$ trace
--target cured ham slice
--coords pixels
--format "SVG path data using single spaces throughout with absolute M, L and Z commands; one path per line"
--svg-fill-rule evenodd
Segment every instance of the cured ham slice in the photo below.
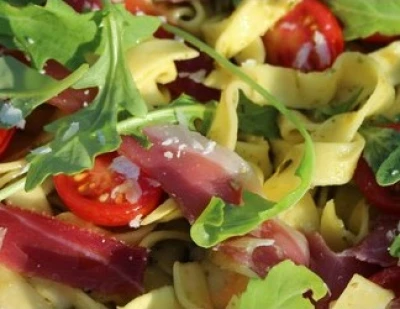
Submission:
M 322 237 L 316 233 L 307 235 L 310 251 L 310 269 L 320 276 L 328 286 L 331 294 L 318 302 L 317 307 L 319 309 L 325 309 L 329 308 L 329 302 L 338 298 L 343 291 L 354 274 L 357 273 L 366 277 L 377 271 L 379 267 L 367 263 L 359 260 L 352 256 L 333 252 L 326 244 Z
M 12 269 L 27 275 L 42 277 L 67 284 L 88 291 L 92 291 L 115 295 L 128 295 L 132 296 L 142 292 L 142 281 L 147 259 L 147 252 L 145 248 L 128 246 L 114 239 L 82 229 L 78 227 L 53 218 L 17 208 L 0 205 L 0 224 L 2 239 L 2 245 L 0 251 L 0 262 Z
M 119 152 L 137 165 L 148 175 L 159 182 L 164 190 L 172 196 L 179 204 L 185 216 L 191 223 L 201 214 L 213 196 L 217 196 L 230 203 L 240 204 L 241 200 L 242 188 L 255 192 L 259 192 L 261 188 L 258 180 L 249 165 L 241 157 L 231 150 L 222 147 L 198 133 L 190 131 L 181 125 L 157 125 L 148 127 L 143 130 L 152 144 L 150 148 L 145 148 L 136 139 L 129 137 L 124 137 Z
M 259 275 L 261 277 L 265 277 L 271 267 L 286 259 L 289 259 L 296 263 L 308 266 L 310 257 L 307 240 L 301 233 L 277 220 L 268 220 L 255 230 L 245 236 L 233 238 L 223 242 L 214 248 L 213 257 L 217 262 L 221 261 L 222 266 L 225 264 L 230 266 L 231 270 L 241 272 L 247 268 Z

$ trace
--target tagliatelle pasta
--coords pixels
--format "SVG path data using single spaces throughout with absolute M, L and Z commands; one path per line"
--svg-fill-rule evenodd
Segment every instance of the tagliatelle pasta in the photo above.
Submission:
M 400 129 L 400 48 L 397 40 L 400 30 L 381 21 L 381 28 L 369 20 L 371 32 L 351 34 L 345 7 L 352 8 L 354 24 L 365 14 L 349 0 L 263 0 L 219 1 L 203 0 L 127 0 L 117 3 L 107 0 L 49 0 L 42 4 L 32 3 L 16 6 L 10 1 L 0 2 L 0 17 L 7 25 L 0 33 L 0 309 L 272 309 L 276 308 L 319 309 L 394 308 L 400 301 L 399 233 Z M 390 42 L 369 43 L 375 32 L 389 35 Z M 383 16 L 388 13 L 372 1 L 368 4 Z

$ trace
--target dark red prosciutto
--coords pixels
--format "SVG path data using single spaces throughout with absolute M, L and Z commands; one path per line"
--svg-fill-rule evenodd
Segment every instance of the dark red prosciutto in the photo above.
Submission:
M 245 236 L 233 238 L 223 242 L 214 249 L 214 257 L 224 261 L 234 268 L 248 268 L 260 276 L 265 277 L 270 268 L 284 260 L 289 259 L 296 263 L 308 266 L 310 257 L 307 240 L 301 233 L 277 220 L 268 220 L 255 230 Z
M 237 204 L 241 202 L 242 188 L 256 192 L 260 191 L 260 185 L 249 165 L 234 152 L 218 145 L 196 132 L 192 132 L 180 125 L 159 125 L 145 128 L 144 132 L 152 143 L 151 147 L 147 149 L 134 139 L 129 137 L 124 137 L 119 152 L 139 166 L 148 175 L 159 182 L 164 190 L 177 200 L 187 220 L 192 222 L 197 218 L 207 205 L 213 196 L 218 196 L 230 203 Z
M 331 294 L 318 302 L 317 307 L 319 309 L 325 309 L 329 308 L 329 302 L 338 298 L 343 291 L 354 274 L 357 273 L 367 277 L 377 271 L 378 267 L 359 260 L 352 256 L 333 252 L 326 244 L 322 237 L 319 234 L 315 233 L 307 236 L 309 244 L 311 260 L 310 263 L 310 269 L 320 276 L 328 286 Z
M 142 292 L 142 280 L 147 258 L 146 248 L 130 247 L 114 239 L 90 232 L 73 225 L 65 223 L 53 218 L 17 208 L 0 205 L 0 225 L 3 238 L 0 254 L 0 263 L 25 274 L 42 277 L 67 284 L 88 291 L 93 291 L 115 295 L 135 295 Z

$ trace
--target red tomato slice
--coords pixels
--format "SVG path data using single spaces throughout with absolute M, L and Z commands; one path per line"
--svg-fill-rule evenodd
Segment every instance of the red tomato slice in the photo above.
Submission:
M 331 66 L 334 61 L 344 48 L 344 41 L 341 27 L 335 17 L 328 8 L 318 0 L 304 0 L 298 4 L 286 15 L 277 22 L 273 28 L 266 32 L 263 39 L 267 54 L 266 61 L 271 64 L 286 67 L 298 69 L 305 72 L 323 70 Z
M 362 41 L 368 43 L 380 45 L 385 45 L 390 43 L 400 38 L 400 36 L 389 36 L 383 35 L 379 33 L 377 33 L 375 34 L 363 39 Z
M 80 12 L 87 11 L 98 10 L 100 7 L 101 9 L 101 0 L 65 0 L 70 6 L 74 8 L 75 11 Z
M 361 157 L 359 160 L 353 177 L 354 181 L 369 203 L 374 206 L 388 213 L 400 215 L 400 196 L 399 185 L 395 184 L 391 186 L 383 187 L 379 185 L 376 181 L 375 176 L 372 170 L 369 166 L 365 159 Z
M 143 12 L 144 14 L 151 15 L 162 15 L 162 11 L 160 7 L 160 6 L 155 5 L 153 1 L 151 0 L 126 0 L 125 2 L 125 6 L 127 10 L 133 13 Z
M 96 158 L 93 169 L 71 176 L 62 174 L 58 175 L 53 178 L 57 192 L 66 205 L 73 213 L 82 218 L 95 224 L 107 226 L 121 226 L 126 225 L 134 219 L 139 219 L 154 210 L 159 203 L 163 192 L 160 186 L 141 172 L 137 180 L 128 176 L 129 170 L 135 166 L 123 157 L 117 157 L 117 153 L 107 153 Z M 120 168 L 116 171 L 114 164 L 120 158 L 126 161 L 119 164 L 124 171 L 122 175 Z
M 376 181 L 374 173 L 364 158 L 360 157 L 353 177 L 354 181 L 367 200 L 371 205 L 375 206 L 388 213 L 400 215 L 400 182 L 390 186 L 381 187 Z M 400 123 L 393 123 L 384 126 L 390 128 L 400 132 Z
M 2 155 L 5 151 L 11 140 L 15 132 L 15 129 L 13 128 L 11 129 L 0 129 L 0 155 Z
M 400 267 L 396 266 L 386 268 L 377 273 L 373 275 L 369 278 L 370 280 L 386 289 L 389 289 L 393 291 L 398 298 L 400 295 Z

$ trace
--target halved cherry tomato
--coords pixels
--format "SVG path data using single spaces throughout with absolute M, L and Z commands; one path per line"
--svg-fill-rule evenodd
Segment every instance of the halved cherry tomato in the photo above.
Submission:
M 400 36 L 389 36 L 383 35 L 379 33 L 377 33 L 375 34 L 363 39 L 362 41 L 368 43 L 379 45 L 385 45 L 390 43 L 396 40 L 400 39 Z
M 154 181 L 149 178 L 141 172 L 138 180 L 127 178 L 128 176 L 115 171 L 111 166 L 113 160 L 117 158 L 117 153 L 110 153 L 97 156 L 93 169 L 71 176 L 62 174 L 58 175 L 53 178 L 56 189 L 61 198 L 69 209 L 75 214 L 80 217 L 95 224 L 107 226 L 120 226 L 127 225 L 131 220 L 138 219 L 154 210 L 159 203 L 162 196 L 163 192 L 160 186 L 154 185 Z M 130 196 L 139 195 L 136 201 L 130 201 Z
M 136 13 L 141 12 L 147 15 L 162 15 L 162 11 L 160 6 L 155 5 L 153 1 L 151 0 L 126 0 L 125 2 L 125 6 L 127 10 L 133 13 Z
M 395 214 L 400 214 L 400 189 L 398 184 L 393 185 L 385 187 L 380 186 L 376 181 L 374 173 L 364 158 L 360 157 L 353 177 L 354 181 L 368 202 L 372 205 L 388 213 Z
M 394 266 L 392 267 L 386 268 L 373 275 L 369 278 L 370 280 L 386 289 L 389 289 L 393 291 L 398 298 L 400 295 L 400 267 L 398 266 Z
M 344 48 L 344 41 L 341 27 L 335 17 L 327 7 L 318 0 L 303 0 L 298 4 L 286 15 L 277 22 L 273 28 L 266 32 L 263 37 L 263 41 L 266 49 L 266 62 L 275 65 L 298 69 L 305 72 L 323 70 L 331 66 L 334 61 Z
M 75 11 L 79 12 L 96 10 L 100 8 L 101 8 L 101 0 L 65 0 L 70 6 L 74 8 Z
M 5 151 L 11 140 L 15 132 L 15 129 L 13 128 L 11 129 L 0 129 L 0 155 L 2 155 Z
M 387 213 L 395 214 L 400 215 L 400 182 L 389 186 L 381 187 L 376 181 L 375 175 L 371 168 L 363 157 L 360 157 L 355 170 L 353 179 L 356 184 L 365 197 L 368 202 L 372 205 L 382 210 Z M 400 131 L 400 123 L 393 123 L 391 124 L 386 124 L 385 127 Z
M 165 12 L 165 5 L 161 3 L 156 4 L 151 0 L 125 0 L 125 8 L 133 14 L 142 14 L 156 16 L 163 16 Z M 170 38 L 170 39 L 174 37 L 174 35 L 166 31 L 163 27 L 159 27 L 159 29 L 155 32 L 154 36 L 157 38 Z

